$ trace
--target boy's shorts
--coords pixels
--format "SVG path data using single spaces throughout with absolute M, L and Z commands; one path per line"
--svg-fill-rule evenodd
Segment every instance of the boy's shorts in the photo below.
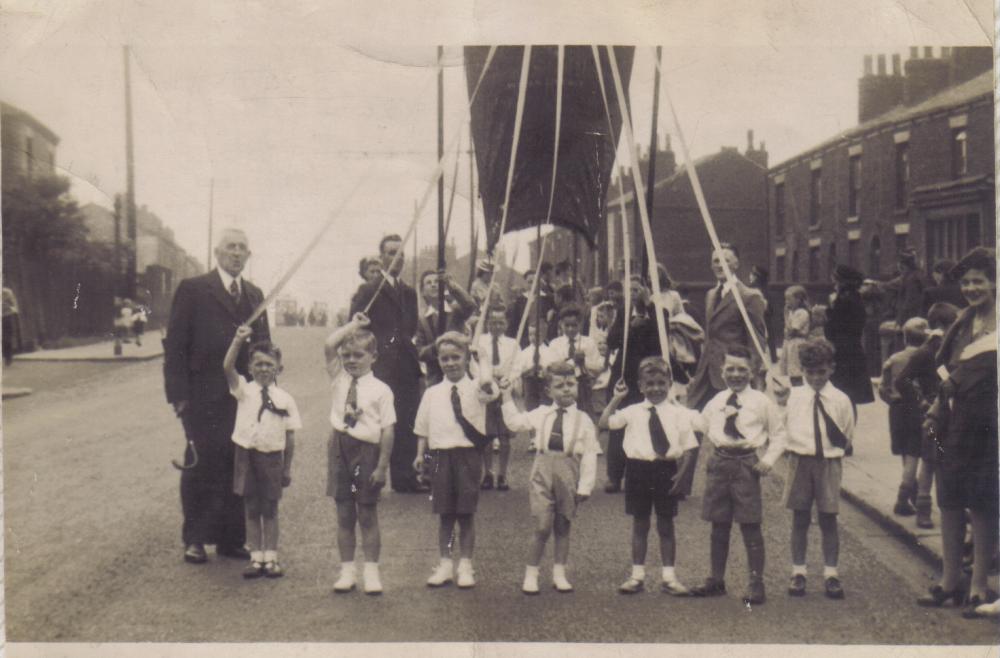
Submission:
M 482 455 L 480 449 L 469 447 L 433 450 L 433 471 L 431 476 L 432 510 L 434 514 L 474 514 L 477 508 L 479 494 L 483 473 Z
M 265 452 L 245 448 L 239 445 L 235 445 L 233 488 L 234 493 L 246 497 L 256 497 L 274 501 L 280 500 L 282 495 L 283 451 Z
M 788 469 L 783 497 L 784 503 L 789 510 L 810 511 L 815 500 L 818 512 L 837 514 L 840 495 L 842 468 L 841 458 L 828 458 L 788 453 L 787 458 Z
M 498 398 L 487 403 L 485 411 L 485 434 L 489 437 L 495 437 L 503 439 L 510 438 L 511 432 L 504 423 L 501 406 L 502 401 Z
M 762 500 L 760 475 L 752 469 L 760 460 L 753 449 L 741 455 L 733 451 L 717 448 L 711 453 L 706 466 L 706 483 L 703 496 L 702 519 L 709 522 L 722 523 L 762 523 Z
M 900 400 L 889 403 L 889 424 L 891 447 L 891 451 L 893 455 L 920 457 L 922 453 L 922 431 L 921 427 L 923 416 L 916 405 Z
M 579 481 L 579 459 L 562 453 L 544 453 L 536 455 L 529 485 L 529 499 L 532 516 L 542 523 L 550 523 L 555 512 L 570 520 L 575 516 L 576 508 L 575 495 Z
M 380 445 L 359 440 L 345 433 L 333 430 L 328 443 L 328 466 L 327 495 L 332 496 L 337 503 L 353 502 L 358 504 L 373 505 L 378 502 L 382 486 L 372 486 L 370 479 L 378 463 L 380 452 Z
M 657 516 L 675 517 L 677 512 L 678 497 L 669 495 L 669 491 L 673 486 L 673 479 L 677 472 L 677 462 L 672 460 L 645 461 L 626 458 L 625 475 L 625 508 L 626 514 L 642 518 L 648 518 L 655 507 Z

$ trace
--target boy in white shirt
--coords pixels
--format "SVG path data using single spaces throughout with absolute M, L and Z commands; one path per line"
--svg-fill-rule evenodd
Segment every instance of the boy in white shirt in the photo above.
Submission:
M 583 316 L 583 310 L 573 304 L 568 304 L 559 310 L 558 319 L 561 335 L 550 341 L 548 351 L 549 363 L 569 360 L 575 367 L 580 389 L 580 394 L 578 399 L 579 407 L 585 410 L 592 409 L 592 394 L 593 380 L 604 370 L 605 360 L 601 354 L 596 341 L 592 337 L 580 335 Z
M 625 478 L 625 512 L 633 517 L 631 576 L 618 588 L 621 594 L 633 594 L 644 590 L 646 552 L 651 513 L 655 507 L 663 571 L 662 591 L 677 596 L 685 596 L 690 592 L 676 577 L 674 567 L 676 549 L 673 519 L 676 515 L 684 481 L 699 446 L 694 432 L 700 423 L 697 412 L 686 409 L 667 398 L 672 381 L 669 366 L 660 356 L 643 358 L 638 368 L 639 386 L 645 400 L 615 411 L 629 391 L 622 380 L 616 384 L 613 395 L 598 424 L 601 429 L 625 429 L 623 445 L 626 457 Z
M 431 587 L 442 587 L 456 578 L 451 554 L 451 543 L 456 522 L 459 528 L 459 563 L 457 571 L 457 586 L 466 589 L 475 586 L 472 560 L 475 538 L 474 515 L 477 507 L 483 466 L 482 449 L 490 443 L 485 434 L 485 407 L 491 396 L 486 395 L 480 383 L 468 376 L 469 354 L 469 339 L 458 332 L 445 332 L 435 342 L 440 366 L 444 375 L 443 381 L 426 389 L 421 400 L 415 420 L 414 432 L 418 437 L 418 448 L 414 468 L 420 472 L 424 464 L 424 453 L 430 448 L 435 466 L 432 475 L 432 511 L 440 516 L 439 538 L 440 563 L 426 583 Z
M 749 350 L 740 344 L 727 347 L 721 374 L 727 388 L 714 396 L 702 410 L 703 431 L 713 449 L 706 466 L 706 482 L 703 498 L 702 519 L 712 523 L 710 546 L 711 574 L 702 585 L 691 588 L 694 596 L 717 596 L 726 594 L 724 579 L 728 555 L 732 522 L 739 523 L 746 551 L 749 570 L 749 585 L 743 598 L 745 603 L 760 604 L 765 602 L 763 576 L 765 549 L 761 530 L 762 516 L 762 499 L 760 476 L 769 473 L 784 448 L 782 420 L 779 408 L 765 393 L 750 388 L 753 359 Z M 758 451 L 767 444 L 767 451 L 759 458 Z
M 816 504 L 822 536 L 826 597 L 840 600 L 845 596 L 837 571 L 839 544 L 837 518 L 842 468 L 841 461 L 852 440 L 855 422 L 851 399 L 828 381 L 834 369 L 834 347 L 825 338 L 811 338 L 799 347 L 799 356 L 807 386 L 792 387 L 786 403 L 786 417 L 788 473 L 785 481 L 784 500 L 787 508 L 793 510 L 793 524 L 791 537 L 792 577 L 788 593 L 792 596 L 805 596 L 807 535 L 811 520 L 811 507 Z
M 479 373 L 484 380 L 498 381 L 511 375 L 514 362 L 519 352 L 518 346 L 515 339 L 505 335 L 508 325 L 506 307 L 501 304 L 490 305 L 487 320 L 487 332 L 479 336 L 476 347 L 479 365 Z M 501 402 L 499 397 L 486 406 L 486 435 L 491 439 L 497 439 L 499 444 L 499 461 L 495 484 L 498 491 L 509 491 L 507 475 L 510 453 L 510 444 L 511 432 L 505 424 L 501 409 Z M 492 471 L 493 456 L 491 450 L 484 450 L 483 455 L 485 473 L 481 488 L 485 490 L 493 489 L 494 484 L 494 475 Z
M 510 397 L 510 382 L 505 380 L 500 385 L 504 395 L 503 414 L 508 426 L 513 430 L 534 432 L 537 452 L 531 471 L 529 496 L 532 514 L 536 523 L 522 590 L 526 595 L 539 594 L 538 579 L 539 565 L 549 536 L 554 532 L 553 586 L 560 593 L 572 592 L 574 587 L 567 581 L 565 570 L 568 558 L 570 525 L 578 504 L 589 498 L 596 479 L 597 454 L 600 450 L 593 421 L 585 411 L 577 408 L 578 385 L 573 365 L 562 361 L 546 368 L 546 391 L 553 404 L 540 406 L 527 413 L 519 412 Z
M 376 336 L 368 330 L 369 320 L 363 313 L 357 313 L 351 322 L 330 334 L 324 346 L 328 370 L 331 376 L 331 417 L 332 433 L 328 443 L 328 466 L 327 495 L 335 499 L 338 519 L 338 547 L 341 564 L 340 576 L 334 585 L 334 593 L 348 593 L 356 587 L 356 527 L 360 525 L 365 558 L 364 569 L 364 590 L 366 594 L 379 595 L 383 591 L 379 569 L 381 543 L 376 504 L 384 486 L 394 439 L 395 411 L 393 393 L 388 386 L 373 375 L 372 367 L 378 356 Z
M 248 382 L 234 368 L 241 346 L 252 336 L 252 328 L 242 324 L 237 330 L 224 358 L 223 367 L 230 393 L 237 401 L 237 410 L 232 439 L 235 444 L 233 491 L 244 498 L 247 544 L 251 554 L 251 561 L 242 574 L 246 578 L 268 577 L 275 578 L 285 575 L 277 557 L 279 530 L 277 511 L 283 488 L 291 484 L 290 470 L 294 449 L 294 431 L 302 426 L 298 410 L 291 395 L 276 386 L 276 377 L 282 370 L 280 349 L 268 341 L 257 342 L 249 348 L 249 370 L 253 380 Z

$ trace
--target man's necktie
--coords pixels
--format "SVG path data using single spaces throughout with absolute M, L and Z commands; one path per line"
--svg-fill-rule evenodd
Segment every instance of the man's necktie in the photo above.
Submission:
M 663 426 L 656 409 L 655 405 L 650 407 L 649 431 L 653 448 L 657 455 L 664 458 L 669 450 L 670 444 Z
M 464 416 L 462 411 L 461 400 L 457 385 L 453 385 L 451 393 L 451 403 L 455 416 L 456 420 L 462 429 L 465 436 L 477 448 L 481 448 L 490 442 L 485 435 L 477 430 Z
M 237 280 L 233 279 L 229 287 L 229 293 L 234 302 L 238 303 L 240 299 L 240 289 Z
M 576 350 L 575 341 L 577 339 L 573 338 L 567 337 L 568 341 L 568 359 L 571 361 L 575 361 Z
M 746 438 L 736 427 L 736 421 L 740 407 L 736 393 L 732 392 L 726 403 L 726 407 L 734 407 L 738 412 L 725 419 L 724 431 L 727 436 L 735 440 L 742 440 Z
M 268 393 L 268 387 L 261 387 L 261 406 L 258 413 L 258 421 L 259 423 L 265 410 L 270 411 L 275 414 L 282 417 L 287 417 L 289 414 L 287 410 L 277 408 Z
M 564 450 L 563 433 L 563 421 L 566 411 L 564 408 L 560 407 L 556 411 L 556 418 L 553 423 L 552 427 L 550 431 L 547 449 L 550 452 L 561 452 Z
M 492 360 L 491 362 L 493 366 L 500 366 L 500 357 L 499 336 L 493 334 L 492 339 Z
M 344 422 L 347 427 L 352 428 L 356 425 L 358 418 L 358 410 L 357 406 L 358 400 L 358 394 L 357 389 L 358 379 L 353 376 L 346 396 L 344 416 Z
M 814 416 L 814 431 L 816 439 L 817 449 L 817 455 L 822 456 L 821 436 L 819 426 L 819 417 L 822 416 L 827 432 L 828 439 L 833 446 L 842 449 L 846 449 L 848 443 L 847 438 L 836 423 L 829 415 L 826 411 L 821 399 L 819 391 L 815 395 Z

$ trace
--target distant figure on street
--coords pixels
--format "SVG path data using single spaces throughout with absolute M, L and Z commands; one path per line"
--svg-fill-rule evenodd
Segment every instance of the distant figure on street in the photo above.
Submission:
M 831 302 L 826 314 L 825 336 L 833 344 L 835 367 L 830 379 L 832 384 L 847 395 L 853 405 L 869 403 L 875 400 L 862 343 L 862 338 L 866 322 L 865 307 L 860 296 L 859 289 L 864 279 L 863 274 L 846 265 L 838 264 L 834 270 L 833 279 L 837 289 L 831 296 Z
M 145 327 L 148 321 L 148 315 L 146 307 L 141 303 L 136 305 L 132 313 L 131 320 L 131 330 L 135 338 L 136 346 L 141 346 L 141 342 Z
M 2 352 L 4 364 L 8 366 L 12 364 L 16 336 L 18 331 L 19 309 L 16 297 L 12 289 L 3 285 L 2 294 Z
M 798 386 L 803 384 L 801 365 L 798 358 L 799 347 L 804 343 L 809 336 L 810 330 L 810 312 L 808 304 L 808 296 L 804 287 L 796 284 L 786 289 L 785 294 L 784 317 L 784 339 L 779 356 L 780 374 L 788 376 L 792 386 Z
M 234 458 L 233 433 L 238 402 L 231 396 L 223 368 L 223 360 L 238 326 L 245 324 L 264 297 L 262 291 L 240 275 L 251 255 L 246 234 L 241 230 L 227 227 L 221 234 L 215 249 L 218 266 L 206 274 L 181 281 L 174 295 L 164 346 L 164 372 L 166 397 L 181 420 L 189 443 L 180 485 L 183 514 L 182 540 L 185 545 L 184 560 L 196 564 L 206 562 L 205 544 L 215 544 L 218 555 L 247 559 L 244 511 L 241 498 L 233 492 Z M 266 313 L 252 323 L 252 342 L 271 339 Z M 237 355 L 234 369 L 245 379 L 248 375 L 249 353 L 244 346 Z

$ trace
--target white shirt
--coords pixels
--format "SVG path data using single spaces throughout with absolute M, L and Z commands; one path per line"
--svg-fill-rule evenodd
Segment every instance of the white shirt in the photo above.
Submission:
M 627 458 L 652 462 L 659 458 L 653 448 L 649 430 L 650 410 L 654 405 L 648 399 L 619 410 L 612 414 L 608 420 L 609 429 L 625 429 L 623 447 Z M 667 399 L 655 406 L 669 443 L 665 459 L 670 460 L 678 460 L 686 450 L 699 448 L 694 432 L 700 425 L 699 414 Z
M 584 353 L 584 365 L 590 376 L 597 376 L 604 368 L 604 360 L 599 351 L 596 341 L 589 336 L 577 335 L 573 341 L 576 353 Z M 569 359 L 569 339 L 564 334 L 550 341 L 548 350 L 549 362 L 545 364 Z M 583 374 L 577 366 L 577 376 Z
M 529 345 L 517 354 L 511 369 L 511 377 L 520 377 L 526 372 L 534 367 L 534 361 L 535 345 Z M 552 362 L 547 346 L 543 344 L 539 346 L 539 364 L 543 367 Z
M 414 433 L 418 436 L 427 438 L 429 449 L 442 449 L 474 447 L 465 435 L 455 416 L 451 401 L 452 387 L 457 385 L 461 401 L 462 415 L 479 431 L 485 434 L 485 404 L 481 396 L 478 383 L 469 377 L 465 377 L 456 384 L 447 379 L 426 389 L 421 400 L 414 425 Z
M 493 367 L 493 336 L 488 332 L 480 335 L 476 344 L 476 350 L 478 354 L 478 366 L 479 372 L 483 372 L 487 367 L 492 367 L 493 377 L 496 379 L 502 376 L 509 376 L 512 372 L 512 367 L 519 351 L 518 345 L 515 339 L 505 335 L 500 336 L 498 340 L 499 354 L 499 365 Z
M 261 386 L 254 381 L 247 382 L 241 375 L 235 388 L 230 388 L 230 393 L 238 402 L 236 419 L 232 436 L 233 442 L 247 449 L 252 449 L 262 452 L 282 452 L 286 446 L 286 431 L 300 429 L 302 425 L 297 407 L 291 395 L 274 385 L 268 386 L 268 394 L 276 408 L 289 411 L 287 416 L 280 416 L 266 409 L 257 421 L 262 404 Z
M 220 267 L 216 267 L 217 271 L 221 278 L 224 289 L 228 292 L 234 280 L 237 284 L 238 289 L 242 295 L 243 289 L 242 278 L 240 274 L 234 277 Z
M 785 442 L 787 451 L 802 455 L 815 455 L 815 444 L 813 418 L 813 411 L 815 404 L 815 391 L 807 385 L 796 387 L 792 387 L 786 407 L 786 419 L 784 425 L 787 435 L 781 439 Z M 825 410 L 841 430 L 848 440 L 852 440 L 855 423 L 854 414 L 850 400 L 846 394 L 828 382 L 820 392 L 820 399 Z M 827 436 L 826 425 L 821 413 L 819 425 L 822 441 L 824 456 L 828 458 L 842 457 L 845 451 L 833 446 Z
M 577 491 L 580 495 L 590 495 L 596 481 L 597 456 L 601 450 L 597 438 L 596 429 L 591 418 L 574 404 L 567 408 L 563 420 L 563 454 L 579 456 L 581 460 L 580 465 L 580 474 Z M 557 405 L 540 406 L 529 412 L 520 412 L 512 401 L 505 401 L 502 410 L 505 424 L 513 431 L 533 431 L 535 436 L 535 444 L 539 453 L 549 452 L 548 447 L 551 430 L 557 416 Z
M 331 403 L 330 422 L 334 429 L 347 434 L 361 441 L 376 444 L 380 442 L 382 430 L 395 424 L 396 418 L 393 393 L 389 387 L 370 372 L 358 378 L 357 385 L 357 421 L 354 427 L 348 427 L 345 422 L 346 402 L 352 379 L 346 371 L 341 370 L 331 383 Z
M 784 450 L 784 441 L 783 420 L 780 408 L 763 392 L 748 387 L 736 394 L 739 407 L 735 424 L 737 429 L 746 439 L 736 439 L 726 434 L 725 429 L 727 403 L 732 392 L 729 388 L 716 394 L 705 406 L 701 414 L 702 426 L 697 430 L 704 432 L 714 446 L 726 448 L 748 448 L 759 449 L 768 443 L 768 448 L 761 460 L 772 466 Z

